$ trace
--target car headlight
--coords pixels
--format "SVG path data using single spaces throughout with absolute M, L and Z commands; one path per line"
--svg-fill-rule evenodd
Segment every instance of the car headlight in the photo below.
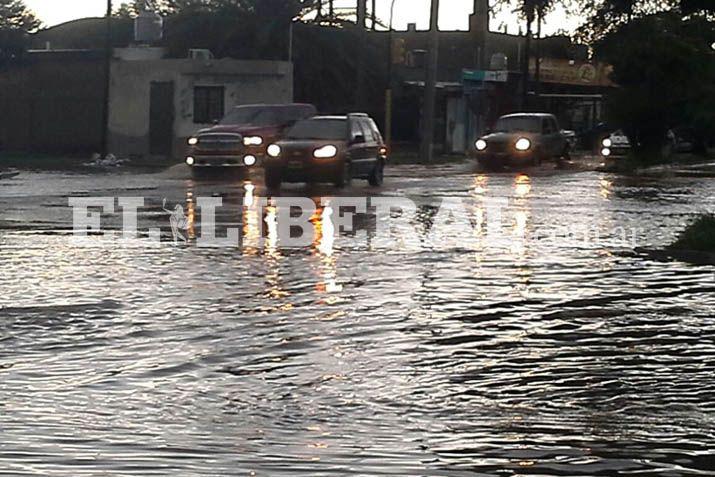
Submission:
M 484 151 L 487 147 L 487 143 L 485 140 L 481 139 L 480 139 L 475 142 L 475 146 L 478 151 Z
M 195 161 L 194 157 L 189 156 L 189 157 L 186 158 L 186 164 L 190 166 L 194 165 Z
M 314 151 L 314 157 L 321 159 L 332 158 L 336 156 L 338 152 L 337 148 L 333 145 L 326 145 Z
M 247 166 L 251 166 L 255 165 L 257 161 L 255 156 L 251 155 L 246 155 L 243 160 L 245 165 Z
M 525 151 L 529 150 L 531 146 L 531 142 L 529 139 L 525 138 L 521 138 L 516 142 L 515 146 L 517 150 L 521 151 Z
M 267 151 L 266 151 L 269 156 L 275 158 L 279 157 L 281 153 L 281 147 L 276 144 L 272 144 L 268 146 Z
M 245 136 L 243 140 L 245 146 L 259 146 L 263 144 L 263 138 L 259 136 Z
M 602 149 L 601 154 L 605 157 L 607 157 L 611 155 L 611 150 L 607 147 Z
M 190 137 L 187 142 L 189 143 L 187 144 L 193 146 L 197 144 L 198 144 L 198 138 L 196 137 Z
M 602 140 L 602 143 L 603 147 L 608 148 L 610 148 L 611 147 L 613 143 L 611 139 L 610 138 L 606 138 Z

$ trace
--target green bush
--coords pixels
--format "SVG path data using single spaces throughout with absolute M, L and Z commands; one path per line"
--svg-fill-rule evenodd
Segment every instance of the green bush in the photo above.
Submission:
M 703 215 L 685 229 L 681 234 L 678 239 L 670 248 L 677 250 L 686 250 L 710 252 L 715 252 L 715 215 Z

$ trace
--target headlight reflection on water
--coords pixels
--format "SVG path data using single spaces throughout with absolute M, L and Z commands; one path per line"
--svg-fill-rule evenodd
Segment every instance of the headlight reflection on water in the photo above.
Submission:
M 338 293 L 343 291 L 343 286 L 337 282 L 337 261 L 334 252 L 335 234 L 336 230 L 332 218 L 335 210 L 327 203 L 323 209 L 319 208 L 311 220 L 314 225 L 314 246 L 316 251 L 316 255 L 321 258 L 321 263 L 320 270 L 322 281 L 317 284 L 317 291 L 325 293 Z
M 527 196 L 531 193 L 532 189 L 531 178 L 525 174 L 521 174 L 515 178 L 515 192 L 518 197 L 523 198 Z
M 488 176 L 482 175 L 478 175 L 474 180 L 474 193 L 478 195 L 482 195 L 486 194 L 487 190 L 488 182 Z

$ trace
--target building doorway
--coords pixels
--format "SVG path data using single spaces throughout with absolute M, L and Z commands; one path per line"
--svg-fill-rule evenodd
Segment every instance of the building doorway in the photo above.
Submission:
M 150 94 L 150 111 L 149 132 L 150 154 L 159 156 L 172 157 L 174 138 L 174 82 L 152 82 Z

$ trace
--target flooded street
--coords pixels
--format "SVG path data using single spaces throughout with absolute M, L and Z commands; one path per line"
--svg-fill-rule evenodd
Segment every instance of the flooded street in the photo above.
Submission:
M 400 166 L 389 169 L 384 186 L 375 190 L 358 180 L 340 195 L 408 197 L 417 204 L 416 229 L 428 228 L 443 197 L 458 197 L 466 202 L 477 221 L 475 248 L 448 247 L 377 251 L 325 234 L 325 216 L 316 212 L 314 245 L 305 249 L 282 249 L 268 237 L 264 244 L 259 239 L 266 217 L 253 215 L 250 205 L 266 193 L 260 181 L 194 182 L 178 167 L 163 173 L 28 172 L 0 183 L 0 344 L 0 475 L 165 475 L 198 476 L 232 475 L 609 476 L 664 476 L 715 475 L 715 267 L 655 261 L 634 249 L 665 247 L 696 214 L 715 210 L 715 180 L 707 178 L 634 179 L 594 172 L 554 172 L 480 175 L 465 164 L 438 167 Z M 97 240 L 92 248 L 73 244 L 71 197 L 146 197 L 138 228 L 161 227 L 164 239 L 160 246 L 144 246 L 146 240 Z M 221 197 L 225 206 L 217 211 L 219 226 L 239 227 L 247 238 L 243 248 L 205 249 L 194 244 L 200 229 L 195 197 Z M 484 241 L 488 200 L 505 201 L 501 229 L 506 243 L 497 248 Z M 180 203 L 188 215 L 189 244 L 172 244 L 167 210 Z M 283 196 L 320 197 L 337 193 L 329 186 L 290 185 Z M 119 230 L 121 212 L 104 217 L 106 228 Z M 576 231 L 549 238 L 551 231 Z

